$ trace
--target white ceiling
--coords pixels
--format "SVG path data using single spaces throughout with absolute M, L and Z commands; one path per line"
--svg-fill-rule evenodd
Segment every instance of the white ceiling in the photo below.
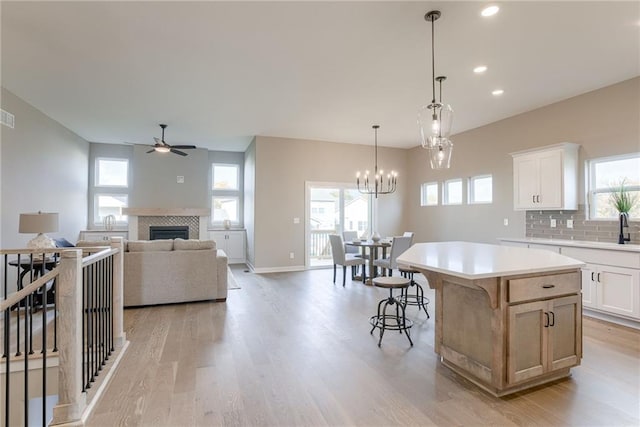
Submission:
M 89 141 L 110 143 L 135 142 L 152 144 L 152 137 L 161 135 L 157 123 L 168 123 L 165 141 L 175 144 L 192 144 L 211 149 L 243 151 L 254 135 L 273 136 L 365 144 L 373 144 L 372 123 L 380 124 L 379 145 L 411 148 L 417 144 L 416 110 L 431 100 L 430 27 L 423 15 L 434 8 L 443 12 L 436 24 L 436 74 L 445 74 L 444 99 L 455 108 L 454 134 L 640 75 L 640 2 L 499 2 L 501 11 L 490 19 L 479 16 L 484 2 L 1 2 L 1 79 L 1 85 Z M 480 63 L 490 67 L 484 75 L 475 75 L 471 70 Z M 504 88 L 504 96 L 492 97 L 492 89 Z

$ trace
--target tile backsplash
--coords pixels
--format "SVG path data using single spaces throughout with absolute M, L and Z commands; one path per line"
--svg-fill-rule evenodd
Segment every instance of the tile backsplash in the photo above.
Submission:
M 586 219 L 586 210 L 585 205 L 580 205 L 578 211 L 526 211 L 526 237 L 554 239 L 595 241 L 617 243 L 619 234 L 619 222 L 616 220 L 590 220 Z M 640 222 L 636 221 L 629 221 L 629 228 L 624 231 L 630 233 L 631 241 L 627 243 L 640 244 Z M 567 228 L 567 220 L 573 220 L 573 228 Z M 552 229 L 551 225 L 552 219 L 556 219 L 556 227 Z

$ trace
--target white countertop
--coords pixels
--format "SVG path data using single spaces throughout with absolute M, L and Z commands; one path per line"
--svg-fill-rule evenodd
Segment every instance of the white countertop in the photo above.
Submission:
M 636 244 L 621 244 L 605 242 L 586 241 L 574 240 L 554 239 L 532 238 L 499 238 L 499 241 L 537 244 L 546 245 L 577 247 L 599 249 L 613 250 L 640 253 L 640 245 Z
M 398 257 L 397 262 L 401 264 L 447 274 L 471 280 L 484 278 L 553 271 L 567 269 L 580 268 L 586 264 L 582 262 L 550 251 L 468 242 L 435 242 L 433 243 L 417 243 Z

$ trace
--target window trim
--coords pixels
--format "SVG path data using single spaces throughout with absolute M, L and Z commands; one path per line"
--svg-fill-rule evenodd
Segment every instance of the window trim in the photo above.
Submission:
M 468 201 L 467 199 L 468 204 L 472 205 L 493 204 L 493 179 L 492 174 L 484 174 L 482 175 L 476 175 L 469 178 L 467 185 Z M 473 184 L 477 180 L 481 179 L 485 179 L 490 177 L 491 181 L 491 199 L 488 201 L 475 201 L 475 189 Z
M 219 199 L 234 199 L 236 202 L 236 209 L 237 219 L 230 219 L 230 223 L 233 225 L 238 225 L 240 222 L 240 199 L 239 195 L 223 194 L 211 194 L 211 218 L 210 222 L 214 225 L 220 225 L 224 223 L 225 219 L 219 220 L 214 220 L 214 211 L 215 213 L 214 204 L 214 199 L 218 198 Z
M 610 187 L 604 188 L 592 188 L 596 180 L 595 173 L 595 164 L 632 159 L 640 159 L 640 152 L 631 153 L 590 159 L 585 162 L 585 188 L 586 212 L 588 220 L 599 221 L 611 221 L 617 219 L 614 217 L 596 217 L 594 210 L 595 207 L 594 200 L 596 194 L 604 194 L 611 193 Z M 627 190 L 632 191 L 640 191 L 640 184 L 638 185 L 632 185 L 627 187 Z M 629 217 L 629 221 L 638 221 L 640 218 L 633 217 Z
M 454 178 L 447 180 L 443 181 L 442 192 L 442 206 L 458 206 L 464 204 L 464 180 L 461 178 Z M 461 191 L 460 198 L 460 203 L 450 203 L 448 195 L 449 197 L 448 185 L 456 182 L 460 182 Z
M 104 220 L 100 220 L 97 215 L 99 211 L 98 200 L 100 196 L 126 197 L 126 207 L 128 207 L 129 197 L 129 193 L 105 192 L 94 192 L 93 199 L 93 213 L 92 224 L 95 226 L 99 226 L 103 225 Z M 122 215 L 127 219 L 123 220 L 118 220 L 117 217 L 114 226 L 128 226 L 128 215 Z
M 211 165 L 211 181 L 210 185 L 213 192 L 236 192 L 240 191 L 240 165 L 235 163 L 222 163 L 212 162 Z M 236 175 L 236 188 L 215 188 L 215 170 L 216 166 L 225 167 L 235 167 Z
M 94 187 L 103 189 L 106 188 L 118 188 L 120 189 L 129 188 L 130 171 L 129 158 L 111 157 L 96 157 L 94 165 Z M 112 184 L 108 185 L 99 183 L 100 169 L 100 160 L 113 161 L 117 161 L 126 163 L 126 184 L 122 185 L 116 185 Z
M 426 182 L 421 184 L 420 199 L 420 206 L 437 206 L 440 204 L 439 183 L 438 181 L 432 181 L 430 182 Z M 436 190 L 436 199 L 435 203 L 429 203 L 428 198 L 428 190 L 427 192 L 429 186 L 435 186 Z

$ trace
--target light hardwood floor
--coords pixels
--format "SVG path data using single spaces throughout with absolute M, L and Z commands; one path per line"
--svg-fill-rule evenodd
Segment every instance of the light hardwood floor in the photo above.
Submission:
M 394 332 L 387 332 L 379 349 L 376 336 L 370 335 L 368 319 L 388 292 L 347 280 L 346 288 L 332 283 L 331 270 L 259 275 L 232 269 L 241 289 L 231 290 L 226 303 L 194 303 L 125 310 L 125 324 L 130 347 L 108 389 L 88 421 L 87 426 L 136 425 L 167 426 L 216 425 L 305 426 L 326 425 L 440 425 L 480 425 L 605 426 L 640 425 L 640 332 L 588 319 L 584 323 L 584 360 L 569 379 L 502 399 L 492 397 L 444 367 L 433 350 L 433 321 L 411 306 L 407 313 L 416 321 L 411 333 L 415 345 L 411 348 L 405 336 Z

